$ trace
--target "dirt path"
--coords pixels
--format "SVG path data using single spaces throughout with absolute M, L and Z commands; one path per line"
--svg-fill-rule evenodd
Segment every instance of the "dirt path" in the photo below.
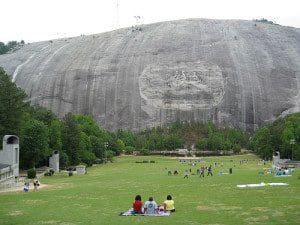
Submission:
M 20 183 L 21 184 L 19 184 L 16 186 L 9 188 L 4 189 L 0 189 L 0 193 L 12 192 L 23 191 L 24 185 Z M 29 192 L 33 192 L 34 191 L 34 187 L 32 183 L 30 183 L 29 190 Z M 44 188 L 48 186 L 49 185 L 44 184 L 40 184 L 40 187 L 39 185 L 38 190 Z

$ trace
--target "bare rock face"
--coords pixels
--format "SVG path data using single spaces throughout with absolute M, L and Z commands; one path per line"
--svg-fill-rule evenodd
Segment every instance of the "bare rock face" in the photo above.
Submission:
M 122 29 L 100 34 L 28 44 L 16 52 L 0 56 L 0 66 L 4 67 L 16 84 L 25 90 L 31 102 L 37 103 L 50 109 L 60 117 L 69 112 L 90 114 L 104 127 L 111 130 L 120 128 L 138 130 L 174 121 L 206 121 L 211 120 L 220 125 L 227 125 L 251 131 L 262 125 L 264 122 L 272 120 L 283 114 L 300 111 L 300 34 L 299 29 L 250 21 L 223 20 L 193 20 L 173 21 Z

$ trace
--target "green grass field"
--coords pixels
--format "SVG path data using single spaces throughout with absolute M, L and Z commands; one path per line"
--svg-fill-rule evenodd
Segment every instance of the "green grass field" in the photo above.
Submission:
M 41 183 L 49 185 L 45 188 L 41 189 L 37 192 L 28 192 L 0 193 L 0 225 L 33 224 L 58 224 L 62 225 L 93 224 L 105 224 L 109 225 L 128 224 L 176 224 L 180 225 L 205 224 L 215 225 L 264 224 L 293 225 L 300 224 L 300 170 L 296 170 L 291 177 L 274 177 L 274 175 L 259 175 L 258 172 L 271 165 L 258 165 L 258 157 L 251 155 L 240 155 L 242 156 L 204 158 L 206 166 L 215 162 L 224 163 L 223 167 L 213 167 L 214 177 L 200 178 L 196 175 L 191 175 L 189 179 L 183 179 L 183 171 L 191 168 L 194 173 L 203 163 L 193 166 L 181 163 L 176 158 L 151 156 L 140 157 L 124 156 L 116 158 L 114 163 L 103 165 L 98 165 L 88 168 L 88 174 L 80 176 L 69 176 L 63 173 L 41 179 Z M 141 194 L 143 202 L 151 195 L 157 203 L 162 203 L 167 195 L 171 194 L 175 202 L 176 212 L 169 217 L 117 216 L 120 212 L 129 210 L 136 194 Z M 259 183 L 262 182 L 287 182 L 290 186 L 282 187 L 275 187 L 267 186 L 258 188 L 238 189 L 236 184 Z M 176 176 L 168 176 L 166 168 L 179 170 L 180 174 Z M 217 173 L 221 170 L 228 172 L 229 167 L 233 168 L 233 175 L 221 175 Z M 155 160 L 155 163 L 135 163 L 136 161 L 151 160 Z M 240 159 L 248 159 L 248 164 L 239 165 Z

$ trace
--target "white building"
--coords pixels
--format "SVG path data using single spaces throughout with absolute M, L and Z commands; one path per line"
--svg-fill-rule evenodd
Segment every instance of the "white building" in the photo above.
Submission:
M 5 135 L 3 139 L 3 148 L 0 152 L 0 183 L 6 182 L 11 180 L 12 181 L 19 177 L 19 139 L 17 136 L 13 135 Z
M 49 167 L 53 169 L 55 172 L 59 172 L 59 151 L 55 150 L 57 151 L 54 151 L 52 155 L 49 159 Z

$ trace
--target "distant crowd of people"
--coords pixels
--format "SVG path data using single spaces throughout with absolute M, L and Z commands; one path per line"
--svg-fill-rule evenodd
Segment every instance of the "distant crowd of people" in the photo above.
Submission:
M 162 203 L 164 204 L 159 205 L 154 201 L 153 197 L 149 197 L 149 199 L 143 204 L 142 200 L 141 195 L 137 195 L 133 203 L 133 212 L 136 214 L 146 214 L 148 215 L 153 214 L 157 214 L 160 212 L 175 212 L 174 200 L 172 200 L 172 196 L 171 195 L 167 195 L 166 200 Z
M 196 170 L 196 174 L 200 176 L 200 177 L 204 177 L 205 175 L 205 171 L 207 171 L 207 176 L 213 176 L 212 169 L 212 165 L 208 165 L 210 166 L 205 167 L 207 166 L 200 166 L 202 167 Z M 189 178 L 190 175 L 193 174 L 192 171 L 192 169 L 188 169 L 190 170 L 185 170 L 184 175 L 183 173 L 183 178 Z M 169 175 L 173 175 L 171 174 L 177 175 L 179 174 L 178 170 L 174 170 L 174 171 L 173 173 L 170 169 L 164 168 L 168 171 L 167 174 Z

